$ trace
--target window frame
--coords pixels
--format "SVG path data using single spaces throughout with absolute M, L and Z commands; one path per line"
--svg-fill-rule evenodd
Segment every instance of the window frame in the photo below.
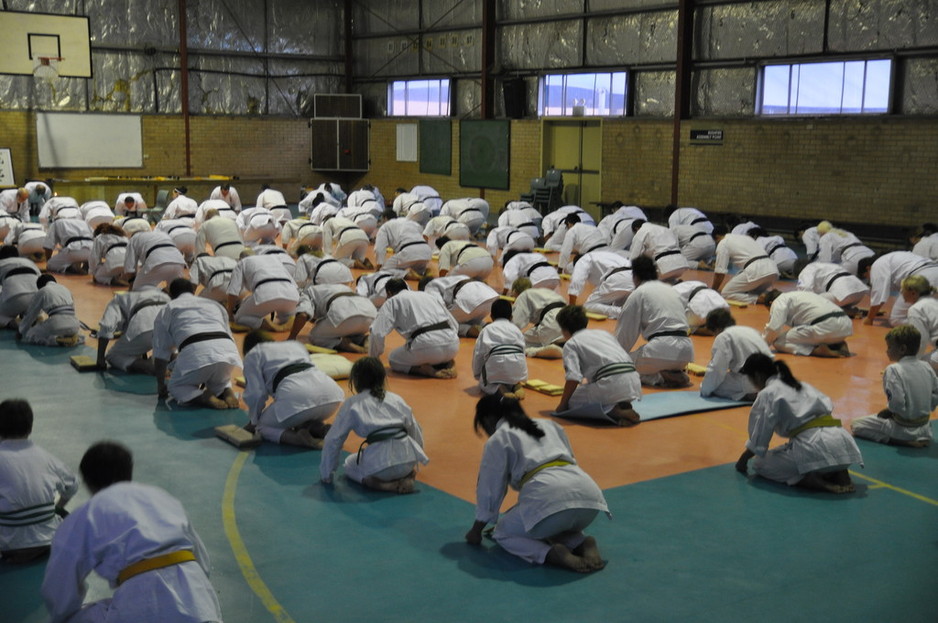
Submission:
M 595 71 L 575 71 L 544 73 L 538 76 L 538 91 L 537 114 L 539 118 L 574 118 L 578 117 L 603 118 L 620 118 L 629 116 L 630 77 L 630 71 L 624 68 Z M 569 76 L 599 76 L 601 75 L 608 76 L 609 92 L 610 103 L 615 96 L 616 76 L 621 74 L 622 94 L 622 101 L 621 112 L 610 112 L 606 114 L 591 113 L 574 116 L 572 112 L 575 104 L 566 105 Z M 546 113 L 548 93 L 547 83 L 553 78 L 561 80 L 561 113 Z M 594 86 L 594 95 L 597 90 Z M 608 109 L 612 110 L 611 104 Z
M 387 85 L 387 97 L 388 101 L 387 112 L 387 117 L 412 118 L 452 118 L 454 108 L 453 102 L 454 88 L 454 80 L 450 77 L 434 77 L 422 76 L 413 78 L 390 80 Z M 411 83 L 437 83 L 435 87 L 440 93 L 439 99 L 434 102 L 428 102 L 428 109 L 437 104 L 442 109 L 445 103 L 446 113 L 435 114 L 427 112 L 408 112 L 409 104 L 407 97 Z M 394 111 L 395 97 L 395 87 L 399 84 L 404 84 L 404 113 L 398 113 Z M 446 82 L 447 98 L 442 98 L 442 87 Z

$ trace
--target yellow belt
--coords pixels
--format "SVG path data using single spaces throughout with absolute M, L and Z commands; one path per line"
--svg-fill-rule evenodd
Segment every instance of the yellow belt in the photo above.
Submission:
M 146 559 L 141 560 L 126 567 L 118 575 L 117 582 L 118 586 L 135 576 L 145 572 L 170 566 L 182 563 L 196 560 L 194 553 L 189 550 L 180 550 L 166 554 Z
M 539 472 L 544 469 L 551 467 L 559 466 L 572 465 L 573 463 L 562 459 L 558 459 L 540 465 L 525 473 L 519 484 L 519 490 Z
M 788 437 L 793 440 L 796 436 L 805 431 L 812 428 L 825 427 L 841 427 L 842 425 L 840 420 L 835 418 L 829 414 L 825 414 L 807 422 L 789 432 Z

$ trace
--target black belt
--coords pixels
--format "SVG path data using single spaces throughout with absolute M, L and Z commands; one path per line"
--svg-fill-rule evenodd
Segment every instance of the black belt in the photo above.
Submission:
M 840 311 L 835 312 L 831 312 L 823 315 L 815 319 L 808 324 L 815 325 L 820 323 L 826 320 L 837 317 L 847 317 L 847 313 Z
M 266 278 L 268 279 L 263 279 L 257 282 L 253 286 L 252 291 L 254 291 L 261 285 L 271 282 L 288 282 L 293 283 L 293 280 L 289 278 Z
M 654 261 L 656 261 L 663 257 L 674 255 L 679 255 L 682 253 L 678 250 L 669 250 L 660 253 L 654 256 Z
M 328 313 L 329 310 L 336 299 L 344 297 L 359 296 L 357 293 L 348 291 L 350 292 L 339 292 L 329 297 L 326 302 L 324 308 L 324 312 Z
M 927 268 L 931 268 L 938 267 L 938 262 L 926 262 L 913 269 L 908 273 L 909 276 L 919 271 Z
M 537 228 L 537 225 L 533 221 L 530 221 L 514 226 L 519 229 L 523 227 L 533 227 Z
M 191 231 L 195 231 L 192 228 L 186 225 L 175 225 L 164 232 L 168 234 L 176 230 L 181 229 L 185 229 Z
M 555 309 L 561 308 L 566 306 L 566 303 L 557 301 L 549 304 L 540 310 L 538 319 L 534 326 L 539 326 L 549 312 Z
M 689 243 L 695 239 L 701 236 L 709 236 L 708 232 L 702 231 L 698 231 L 690 237 L 687 241 Z
M 66 247 L 70 244 L 74 242 L 87 241 L 93 241 L 93 238 L 82 236 L 77 236 L 68 238 L 63 246 Z
M 605 243 L 601 243 L 593 246 L 582 253 L 582 255 L 584 255 L 592 252 L 598 250 L 608 247 L 609 246 Z
M 396 252 L 398 253 L 402 252 L 405 248 L 412 246 L 421 244 L 425 245 L 427 244 L 425 241 L 421 240 L 419 241 L 412 241 L 404 244 L 399 248 L 398 248 Z
M 847 277 L 852 276 L 849 272 L 842 272 L 834 275 L 826 282 L 825 287 L 825 291 L 829 291 L 833 283 L 839 279 L 843 277 Z
M 463 215 L 467 212 L 478 212 L 481 214 L 482 211 L 480 209 L 472 207 L 470 207 L 463 210 L 459 213 L 459 217 Z
M 37 268 L 24 266 L 20 267 L 14 268 L 4 274 L 0 282 L 5 281 L 9 277 L 17 275 L 22 275 L 29 274 L 37 276 L 41 274 Z
M 505 244 L 506 246 L 510 243 L 512 236 L 517 234 L 520 235 L 528 235 L 516 229 L 507 233 L 505 240 Z
M 377 429 L 368 434 L 366 438 L 360 444 L 356 459 L 356 464 L 360 463 L 361 455 L 365 446 L 375 443 L 391 439 L 405 439 L 408 435 L 406 429 L 401 426 L 392 425 Z
M 160 243 L 150 247 L 145 253 L 143 259 L 144 263 L 152 253 L 155 250 L 159 248 L 172 248 L 176 249 L 177 248 L 174 244 L 170 243 Z
M 747 268 L 752 264 L 757 261 L 763 259 L 770 259 L 768 255 L 763 255 L 761 256 L 757 256 L 749 259 L 743 266 L 743 271 Z
M 233 272 L 233 269 L 218 269 L 220 270 L 216 270 L 209 275 L 207 282 L 209 282 L 217 276 L 224 273 L 229 273 Z
M 237 245 L 243 245 L 243 240 L 233 240 L 225 242 L 216 245 L 212 248 L 216 251 L 221 248 L 226 246 Z
M 451 329 L 449 322 L 443 321 L 416 329 L 408 338 L 408 347 L 418 336 L 428 332 L 447 329 Z
M 276 248 L 271 248 L 261 251 L 260 255 L 267 255 L 284 254 L 288 253 L 284 249 Z
M 104 253 L 105 256 L 111 251 L 116 248 L 120 248 L 129 246 L 127 242 L 117 242 L 105 248 Z
M 454 262 L 454 264 L 458 264 L 460 258 L 467 249 L 474 248 L 479 248 L 478 245 L 473 244 L 469 243 L 462 247 L 456 255 Z
M 297 229 L 297 233 L 298 233 L 304 228 L 311 227 L 316 227 L 315 223 L 310 222 L 306 222 L 298 227 Z
M 324 259 L 317 264 L 314 270 L 310 280 L 314 286 L 317 282 L 317 277 L 320 270 L 324 264 L 335 263 L 339 263 L 338 260 L 332 258 Z
M 75 314 L 75 309 L 73 305 L 62 305 L 51 308 L 46 313 L 49 317 L 60 314 L 69 313 L 73 315 Z
M 445 225 L 443 229 L 444 234 L 450 227 L 451 227 L 455 225 L 464 225 L 455 219 Z
M 690 291 L 688 295 L 688 303 L 700 292 L 709 288 L 709 286 L 703 285 L 697 287 Z
M 631 264 L 626 266 L 619 266 L 610 270 L 603 275 L 602 279 L 605 280 L 613 275 L 624 271 L 631 270 Z
M 184 340 L 183 340 L 178 349 L 181 352 L 185 347 L 198 342 L 223 339 L 234 340 L 229 333 L 222 331 L 215 331 L 213 332 L 198 333 L 190 336 Z
M 132 318 L 140 311 L 148 307 L 159 306 L 165 305 L 168 301 L 160 300 L 147 300 L 137 304 L 133 307 L 131 309 L 129 313 L 127 322 L 129 323 Z
M 787 247 L 788 246 L 783 243 L 781 243 L 767 250 L 767 254 L 771 257 L 772 254 L 776 251 L 780 249 L 787 248 Z
M 627 222 L 631 223 L 630 222 L 635 219 L 625 218 L 617 220 L 614 224 L 612 228 L 612 233 L 617 235 L 619 226 Z
M 178 215 L 174 218 L 181 219 L 187 219 L 189 218 L 194 219 L 196 214 L 192 213 L 190 214 L 184 214 Z
M 371 289 L 374 294 L 378 294 L 377 293 L 378 284 L 383 281 L 392 278 L 392 275 L 386 273 L 377 276 L 372 283 Z
M 709 222 L 709 219 L 706 217 L 698 217 L 690 222 L 690 225 L 694 225 L 698 223 L 705 222 Z
M 276 392 L 279 385 L 285 378 L 291 375 L 315 367 L 311 362 L 297 362 L 295 363 L 288 364 L 279 369 L 272 382 L 272 393 Z
M 847 250 L 847 249 L 856 247 L 861 246 L 866 246 L 861 242 L 856 242 L 848 244 L 842 247 L 841 246 L 840 252 L 843 253 L 843 251 Z
M 340 240 L 342 235 L 343 234 L 348 231 L 356 230 L 360 230 L 360 228 L 356 226 L 348 226 L 338 231 L 335 237 L 336 240 Z
M 454 286 L 452 290 L 452 298 L 455 305 L 455 303 L 457 294 L 465 285 L 473 281 L 470 277 L 461 281 Z
M 534 271 L 540 268 L 544 267 L 549 268 L 553 268 L 548 262 L 544 261 L 540 261 L 530 266 L 526 269 L 525 273 L 527 277 L 531 277 Z
M 686 330 L 671 330 L 669 331 L 664 331 L 653 334 L 647 338 L 647 341 L 650 341 L 656 338 L 661 337 L 671 336 L 680 337 L 688 337 L 688 334 Z

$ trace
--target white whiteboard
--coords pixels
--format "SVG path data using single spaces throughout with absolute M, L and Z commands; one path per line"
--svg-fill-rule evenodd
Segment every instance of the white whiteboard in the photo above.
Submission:
M 36 112 L 39 168 L 130 168 L 143 166 L 143 154 L 141 120 L 140 115 L 85 113 L 60 113 Z

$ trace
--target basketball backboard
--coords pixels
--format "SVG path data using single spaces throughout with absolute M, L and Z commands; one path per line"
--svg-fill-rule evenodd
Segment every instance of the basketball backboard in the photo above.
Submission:
M 0 31 L 3 35 L 0 39 L 0 74 L 12 74 L 33 75 L 42 58 L 57 59 L 57 74 L 64 77 L 92 77 L 90 49 L 90 30 L 89 17 L 7 11 L 0 11 Z

